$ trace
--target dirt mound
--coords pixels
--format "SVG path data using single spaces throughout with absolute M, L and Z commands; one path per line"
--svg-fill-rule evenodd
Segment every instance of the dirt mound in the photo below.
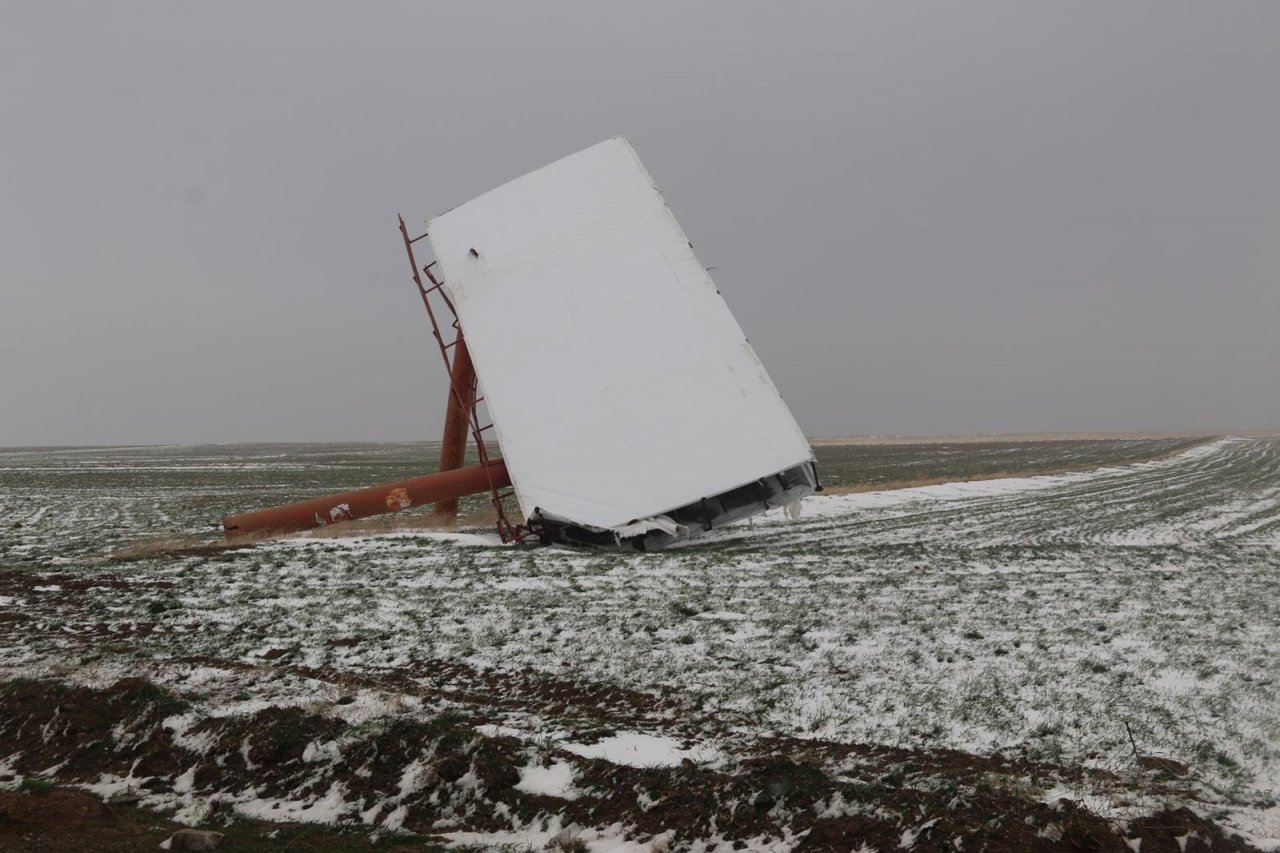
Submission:
M 152 853 L 183 827 L 152 812 L 127 805 L 107 805 L 86 792 L 59 788 L 49 791 L 0 791 L 0 850 L 28 853 Z M 239 853 L 289 851 L 351 851 L 375 849 L 393 853 L 441 849 L 433 845 L 407 844 L 394 833 L 372 841 L 367 832 L 295 824 L 245 820 L 237 820 L 218 829 L 225 837 L 218 850 Z
M 733 843 L 791 837 L 801 850 L 846 850 L 862 842 L 880 849 L 953 847 L 994 851 L 1059 850 L 1129 851 L 1137 838 L 1145 851 L 1246 850 L 1250 848 L 1184 808 L 1125 823 L 1104 820 L 1067 799 L 1044 804 L 1023 781 L 1029 771 L 1046 775 L 1057 771 L 950 753 L 919 753 L 779 739 L 759 743 L 738 758 L 709 767 L 686 761 L 675 767 L 634 767 L 583 757 L 552 744 L 478 734 L 479 717 L 460 712 L 350 724 L 323 713 L 274 707 L 236 716 L 205 717 L 183 700 L 140 679 L 128 679 L 102 690 L 25 680 L 0 687 L 0 755 L 9 756 L 10 785 L 33 774 L 62 783 L 118 782 L 118 790 L 137 790 L 146 806 L 175 808 L 206 804 L 196 815 L 205 824 L 237 824 L 236 812 L 294 820 L 300 813 L 363 833 L 379 828 L 430 837 L 448 831 L 496 832 L 540 824 L 554 816 L 564 827 L 623 827 L 628 836 L 641 841 L 674 831 L 673 847 L 718 835 Z M 82 793 L 60 791 L 44 796 L 8 792 L 0 802 L 0 842 L 110 823 L 113 812 Z M 521 782 L 539 767 L 570 765 L 570 790 L 551 791 Z
M 10 828 L 20 833 L 29 832 L 41 827 L 59 826 L 80 828 L 98 825 L 110 820 L 111 814 L 106 805 L 97 798 L 83 792 L 61 789 L 41 794 L 22 792 L 0 792 L 0 829 Z

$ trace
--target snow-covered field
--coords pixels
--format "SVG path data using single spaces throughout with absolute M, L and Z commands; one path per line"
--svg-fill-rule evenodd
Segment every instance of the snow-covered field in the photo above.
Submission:
M 107 458 L 111 452 L 0 454 L 0 571 L 40 572 L 39 582 L 0 587 L 0 611 L 30 616 L 0 644 L 0 676 L 57 675 L 91 681 L 135 672 L 170 686 L 224 696 L 227 709 L 298 701 L 299 672 L 334 680 L 343 673 L 421 676 L 423 661 L 460 662 L 477 671 L 529 672 L 677 697 L 711 754 L 716 741 L 772 733 L 853 742 L 964 750 L 1118 769 L 1142 754 L 1190 766 L 1197 810 L 1217 815 L 1264 845 L 1280 840 L 1280 438 L 1224 438 L 1157 461 L 1087 472 L 811 498 L 799 522 L 772 516 L 664 554 L 609 555 L 499 546 L 491 536 L 408 532 L 371 536 L 282 539 L 223 554 L 106 562 L 103 555 L 145 535 L 208 533 L 219 512 L 239 509 L 253 489 L 278 489 L 291 456 L 238 468 L 226 457 Z M 537 738 L 564 722 L 513 707 L 499 723 Z M 185 489 L 158 472 L 170 464 L 228 476 Z M 555 764 L 521 784 L 568 787 Z M 61 465 L 77 486 L 59 491 L 57 478 L 24 476 Z M 97 486 L 91 480 L 96 465 L 116 472 Z M 95 573 L 119 580 L 94 586 Z M 139 468 L 137 483 L 118 468 Z

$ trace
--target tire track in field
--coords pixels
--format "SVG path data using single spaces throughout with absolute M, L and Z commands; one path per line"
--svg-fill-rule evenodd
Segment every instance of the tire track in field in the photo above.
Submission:
M 1158 545 L 1194 545 L 1246 536 L 1257 542 L 1266 542 L 1280 524 L 1280 438 L 1228 439 L 1170 459 L 1079 475 L 1036 479 L 1060 481 L 1040 489 L 1033 485 L 1010 493 L 911 500 L 909 496 L 889 507 L 855 506 L 849 512 L 803 522 L 799 530 L 771 525 L 769 539 L 777 543 L 798 543 L 809 537 L 838 541 L 841 547 L 926 542 L 933 546 L 982 547 L 1007 546 Z
M 1084 482 L 1044 501 L 1029 500 L 1030 511 L 1013 535 L 1034 544 L 1172 545 L 1204 545 L 1233 537 L 1233 522 L 1242 504 L 1248 504 L 1250 516 L 1272 517 L 1280 508 L 1272 490 L 1280 480 L 1280 442 L 1266 441 L 1231 441 L 1186 464 L 1139 472 L 1118 478 L 1118 488 L 1100 490 L 1101 481 Z M 1272 489 L 1258 490 L 1264 482 Z
M 1087 480 L 1017 501 L 1011 511 L 1002 509 L 987 516 L 990 530 L 983 532 L 992 544 L 1069 545 L 1098 544 L 1126 544 L 1113 539 L 1118 533 L 1141 544 L 1158 537 L 1152 527 L 1161 528 L 1160 520 L 1194 515 L 1206 505 L 1217 501 L 1218 495 L 1204 487 L 1220 474 L 1220 465 L 1202 457 L 1176 465 L 1134 470 Z

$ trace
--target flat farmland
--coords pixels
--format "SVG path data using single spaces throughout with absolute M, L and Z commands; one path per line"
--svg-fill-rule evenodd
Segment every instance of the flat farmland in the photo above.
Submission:
M 771 515 L 661 554 L 604 554 L 499 545 L 487 530 L 438 531 L 416 522 L 263 541 L 242 549 L 201 552 L 222 515 L 431 470 L 432 445 L 279 445 L 5 450 L 0 464 L 0 787 L 41 779 L 108 798 L 125 792 L 181 823 L 232 827 L 232 833 L 321 824 L 337 837 L 429 844 L 643 850 L 788 849 L 925 849 L 1051 849 L 1100 839 L 1097 849 L 1199 849 L 1280 848 L 1280 437 L 1243 437 L 817 446 L 820 475 L 841 493 L 807 499 L 798 522 Z
M 1064 437 L 1046 437 L 1018 441 L 981 437 L 959 439 L 937 439 L 913 442 L 910 438 L 879 442 L 872 440 L 832 440 L 819 443 L 816 449 L 824 484 L 838 492 L 910 487 L 933 483 L 1015 477 L 1080 470 L 1149 460 L 1190 448 L 1205 439 L 1192 437 L 1127 438 L 1086 440 Z

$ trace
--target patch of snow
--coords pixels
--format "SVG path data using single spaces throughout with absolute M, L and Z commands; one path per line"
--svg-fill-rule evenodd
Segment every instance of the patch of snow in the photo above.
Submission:
M 564 750 L 586 758 L 599 758 L 618 764 L 644 768 L 677 766 L 685 759 L 696 762 L 710 762 L 720 757 L 720 753 L 708 747 L 696 746 L 685 750 L 675 738 L 657 736 L 635 732 L 617 734 L 590 745 L 572 743 L 561 745 Z
M 486 737 L 511 737 L 521 739 L 527 739 L 534 736 L 532 733 L 518 729 L 506 726 L 494 724 L 484 724 L 475 727 L 475 731 Z
M 578 799 L 579 793 L 574 786 L 574 774 L 572 765 L 567 761 L 559 761 L 545 767 L 535 764 L 519 768 L 520 780 L 514 787 L 518 790 L 531 794 L 555 797 L 568 800 Z
M 169 716 L 162 721 L 162 727 L 171 730 L 171 736 L 174 744 L 188 751 L 199 754 L 206 754 L 217 742 L 217 736 L 211 732 L 203 732 L 195 734 L 189 734 L 189 730 L 201 719 L 195 712 L 189 712 L 184 714 Z
M 339 782 L 333 782 L 325 795 L 311 802 L 303 802 L 280 799 L 259 799 L 255 797 L 233 802 L 236 811 L 248 817 L 266 821 L 317 823 L 337 823 L 341 817 L 354 811 L 353 806 L 345 801 L 345 787 Z
M 1152 686 L 1160 690 L 1166 691 L 1172 694 L 1180 695 L 1188 692 L 1198 685 L 1199 681 L 1193 673 L 1171 669 L 1165 671 L 1152 681 Z
M 408 811 L 407 806 L 401 805 L 396 808 L 383 820 L 381 825 L 383 829 L 391 831 L 397 831 L 402 827 L 404 819 L 407 817 Z
M 252 761 L 251 756 L 251 745 L 252 735 L 250 734 L 245 736 L 240 745 L 239 751 L 247 770 L 252 771 L 257 769 L 259 765 Z
M 321 762 L 336 763 L 341 760 L 341 752 L 337 741 L 333 740 L 322 743 L 318 740 L 313 740 L 306 746 L 301 760 L 307 763 Z
M 899 846 L 903 849 L 909 850 L 914 846 L 920 835 L 937 822 L 939 818 L 934 818 L 916 827 L 903 831 L 899 840 Z
M 405 766 L 398 784 L 398 792 L 395 798 L 397 802 L 403 801 L 409 795 L 419 790 L 422 786 L 422 776 L 426 766 L 423 760 L 419 758 L 412 761 Z
M 376 802 L 368 809 L 359 813 L 362 822 L 366 825 L 372 825 L 385 805 L 381 802 Z
M 451 845 L 481 846 L 490 849 L 536 850 L 546 848 L 555 841 L 562 847 L 567 843 L 579 842 L 593 853 L 656 853 L 669 850 L 673 832 L 667 831 L 643 842 L 630 839 L 625 827 L 617 823 L 601 828 L 583 828 L 575 824 L 563 827 L 558 816 L 552 818 L 545 829 L 536 829 L 536 822 L 527 828 L 492 832 L 473 832 L 463 831 L 442 833 Z M 790 849 L 790 845 L 784 848 L 749 844 L 743 849 L 754 851 Z M 726 841 L 722 849 L 729 851 L 736 849 Z M 719 847 L 700 848 L 709 851 Z
M 199 766 L 198 761 L 186 771 L 174 779 L 171 787 L 174 793 L 182 794 L 191 792 L 194 786 L 194 780 L 196 772 Z
M 16 752 L 8 756 L 0 759 L 0 781 L 0 785 L 20 785 L 23 779 L 22 775 L 18 773 L 14 765 L 17 759 L 22 753 Z

